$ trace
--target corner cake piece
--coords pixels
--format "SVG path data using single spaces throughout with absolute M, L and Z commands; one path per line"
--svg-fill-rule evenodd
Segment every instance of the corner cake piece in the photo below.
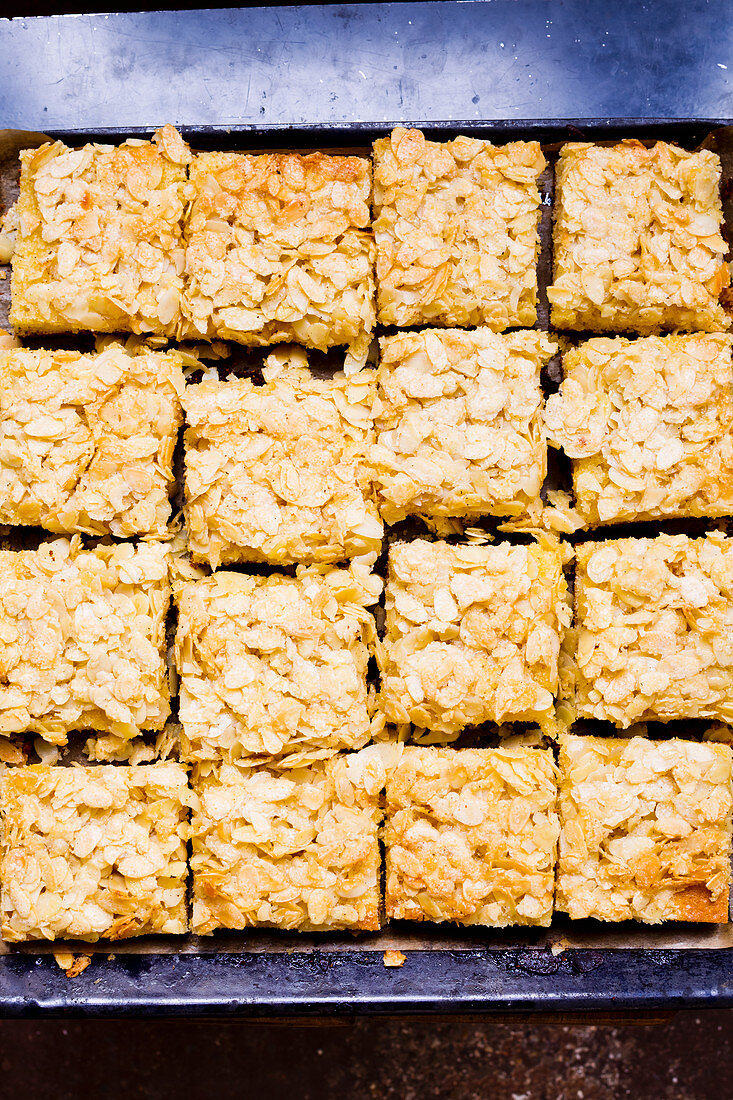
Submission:
M 377 649 L 382 679 L 380 702 L 389 722 L 408 723 L 449 734 L 485 722 L 532 721 L 545 726 L 553 720 L 561 635 L 570 618 L 560 545 L 553 542 L 524 546 L 467 546 L 418 540 L 390 546 L 386 595 L 386 636 Z
M 371 165 L 367 159 L 318 153 L 250 155 L 230 152 L 205 152 L 194 157 L 190 173 L 195 195 L 186 226 L 186 334 L 193 337 L 223 338 L 254 346 L 293 341 L 319 350 L 339 345 L 366 345 L 374 323 L 373 239 L 370 230 Z
M 192 821 L 193 931 L 204 936 L 220 928 L 241 929 L 261 925 L 289 930 L 372 930 L 380 927 L 380 904 L 378 827 L 381 820 L 380 796 L 385 776 L 377 746 L 284 773 L 225 765 L 217 769 L 200 769 L 194 776 L 195 808 Z
M 575 699 L 578 717 L 606 719 L 623 729 L 638 721 L 695 718 L 733 722 L 733 541 L 716 532 L 699 539 L 664 535 L 651 539 L 622 539 L 576 546 L 577 563 L 575 596 L 577 633 Z
M 265 386 L 254 385 L 250 379 L 209 380 L 187 388 L 184 399 L 188 426 L 185 438 L 185 509 L 191 553 L 215 568 L 221 563 L 259 561 L 286 564 L 298 562 L 334 562 L 361 555 L 379 553 L 383 531 L 366 462 L 366 450 L 374 435 L 371 409 L 376 388 L 372 371 L 323 379 L 314 377 L 306 367 L 289 366 L 282 369 L 265 368 Z
M 560 393 L 549 397 L 544 414 L 549 441 L 571 457 L 577 510 L 590 525 L 676 517 L 714 517 L 733 514 L 733 337 L 722 334 L 700 334 L 685 336 L 650 337 L 633 340 L 621 338 L 595 338 L 564 354 L 564 380 Z
M 222 570 L 205 579 L 185 583 L 178 594 L 177 666 L 180 677 L 180 716 L 184 757 L 191 762 L 215 761 L 271 764 L 278 767 L 295 767 L 333 755 L 341 749 L 360 749 L 371 738 L 366 673 L 375 622 L 367 608 L 379 598 L 382 581 L 361 564 L 354 563 L 348 568 L 300 567 L 296 579 L 282 575 L 256 576 Z
M 165 543 L 123 544 L 84 549 L 77 535 L 73 540 L 59 539 L 44 543 L 36 550 L 0 551 L 0 735 L 34 732 L 53 744 L 65 745 L 70 730 L 97 729 L 127 740 L 147 729 L 161 730 L 169 713 L 169 691 L 165 660 L 165 618 L 169 602 L 168 567 L 169 556 Z
M 385 337 L 380 340 L 379 392 L 373 415 L 378 439 L 371 452 L 381 514 L 391 525 L 414 513 L 424 518 L 496 515 L 520 517 L 540 501 L 540 492 L 546 472 L 547 454 L 542 422 L 540 372 L 557 348 L 545 334 L 533 330 L 499 335 L 485 328 L 467 332 L 454 329 L 430 330 Z
M 562 736 L 560 744 L 560 835 L 556 908 L 575 918 L 593 917 L 605 921 L 637 920 L 648 923 L 675 920 L 727 923 L 731 872 L 731 750 L 728 745 L 681 740 L 651 741 L 640 736 L 627 739 L 586 736 Z
M 396 128 L 389 137 L 374 142 L 374 228 L 377 251 L 377 293 L 379 322 L 401 326 L 435 324 L 466 327 L 484 325 L 496 331 L 516 326 L 531 326 L 536 322 L 538 234 L 540 196 L 537 181 L 546 164 L 538 142 L 514 142 L 501 147 L 468 136 L 441 143 L 426 140 L 420 130 Z
M 465 925 L 503 926 L 516 924 L 549 926 L 553 909 L 554 873 L 558 833 L 556 772 L 551 750 L 530 748 L 466 749 L 407 747 L 401 760 L 388 775 L 386 821 L 383 838 L 386 852 L 386 913 L 388 918 L 455 922 Z
M 174 336 L 180 323 L 184 262 L 182 231 L 184 208 L 189 196 L 185 173 L 190 151 L 172 126 L 158 130 L 152 142 L 131 139 L 118 146 L 92 144 L 72 150 L 59 141 L 21 152 L 20 192 L 15 214 L 18 232 L 13 258 L 11 323 L 17 334 L 41 334 L 85 331 L 151 333 Z
M 3 827 L 0 861 L 2 936 L 9 942 L 43 939 L 116 940 L 151 933 L 180 934 L 187 931 L 186 887 L 189 789 L 186 770 L 179 764 L 168 762 L 135 766 L 66 767 L 38 765 L 7 768 L 0 780 L 0 818 Z
M 554 284 L 548 288 L 552 326 L 562 329 L 649 334 L 668 329 L 715 331 L 729 327 L 730 321 L 718 298 L 729 282 L 728 265 L 723 261 L 728 248 L 721 235 L 722 209 L 720 194 L 721 163 L 717 155 L 707 150 L 692 152 L 659 141 L 648 149 L 634 139 L 609 147 L 573 142 L 562 147 L 556 170 L 556 194 L 554 244 Z
M 112 534 L 121 538 L 140 535 L 164 538 L 170 513 L 169 494 L 175 485 L 171 465 L 179 425 L 182 419 L 180 399 L 184 387 L 179 355 L 174 353 L 146 352 L 130 356 L 122 346 L 112 346 L 98 355 L 83 355 L 77 352 L 16 349 L 0 352 L 0 523 L 38 525 L 56 533 Z

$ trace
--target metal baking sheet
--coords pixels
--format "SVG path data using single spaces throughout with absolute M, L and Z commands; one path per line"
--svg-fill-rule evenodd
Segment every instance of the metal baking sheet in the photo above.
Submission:
M 652 928 L 629 924 L 606 926 L 593 922 L 572 922 L 560 915 L 549 929 L 464 929 L 396 923 L 373 935 L 300 935 L 259 930 L 208 937 L 151 938 L 99 945 L 0 944 L 0 1011 L 13 1015 L 60 1014 L 138 1014 L 198 1015 L 240 1012 L 255 1015 L 397 1012 L 592 1010 L 602 1008 L 716 1005 L 733 1004 L 733 926 L 668 925 Z M 624 136 L 673 139 L 691 148 L 703 143 L 716 147 L 724 159 L 724 194 L 728 195 L 733 174 L 733 130 L 717 128 L 718 120 L 656 122 L 645 119 L 594 121 L 576 119 L 556 122 L 446 123 L 414 122 L 438 137 L 468 132 L 498 140 L 507 137 L 536 137 L 543 141 L 549 158 L 564 139 L 612 140 Z M 329 128 L 219 130 L 213 127 L 182 127 L 193 147 L 324 149 L 364 152 L 384 128 L 353 124 L 335 139 Z M 0 133 L 0 203 L 12 202 L 17 188 L 17 149 L 44 141 L 42 133 Z M 543 178 L 541 283 L 551 277 L 549 197 L 553 183 L 551 167 Z M 60 950 L 91 955 L 91 965 L 75 978 L 67 978 L 52 956 Z M 126 131 L 73 130 L 48 134 L 78 143 L 91 140 L 120 141 L 129 135 Z M 385 949 L 400 948 L 407 957 L 403 967 L 391 969 L 382 964 Z M 6 328 L 9 278 L 0 283 L 0 321 Z M 546 301 L 537 324 L 547 327 Z M 733 211 L 726 210 L 729 231 L 733 230 Z
M 719 0 L 487 0 L 448 0 L 430 3 L 372 3 L 228 8 L 223 10 L 100 14 L 0 20 L 0 116 L 3 125 L 29 129 L 114 126 L 118 129 L 163 124 L 229 126 L 233 125 L 348 126 L 350 120 L 379 125 L 392 121 L 565 119 L 570 118 L 722 118 L 730 115 L 733 74 L 730 7 Z M 13 14 L 13 0 L 7 0 L 2 14 Z

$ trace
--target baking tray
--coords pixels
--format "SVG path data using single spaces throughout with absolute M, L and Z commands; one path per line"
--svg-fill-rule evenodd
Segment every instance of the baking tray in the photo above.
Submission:
M 380 933 L 361 935 L 302 935 L 256 930 L 201 939 L 146 938 L 114 944 L 0 945 L 0 1013 L 11 1016 L 66 1015 L 177 1015 L 322 1016 L 361 1013 L 538 1012 L 733 1006 L 733 926 L 674 925 L 655 929 L 631 925 L 605 926 L 589 921 L 572 922 L 560 916 L 550 929 L 476 930 L 391 923 Z M 716 148 L 724 161 L 724 194 L 727 227 L 733 229 L 730 195 L 733 167 L 732 119 L 618 119 L 512 120 L 498 123 L 417 120 L 411 120 L 429 135 L 443 140 L 461 132 L 498 141 L 522 137 L 540 140 L 550 153 L 564 140 L 616 140 L 623 137 L 674 140 L 691 148 L 703 143 Z M 365 152 L 373 140 L 401 122 L 295 127 L 242 124 L 224 128 L 183 126 L 179 129 L 195 148 L 276 149 Z M 544 176 L 539 325 L 546 328 L 547 312 L 542 287 L 549 279 L 551 170 Z M 73 144 L 96 140 L 118 142 L 130 136 L 150 136 L 152 127 L 124 129 L 67 129 L 47 133 Z M 92 955 L 91 965 L 74 978 L 68 978 L 53 957 L 60 950 Z M 401 948 L 407 959 L 400 969 L 384 966 L 384 951 Z M 12 200 L 13 183 L 0 177 L 0 200 Z M 8 280 L 0 284 L 0 299 L 7 298 Z

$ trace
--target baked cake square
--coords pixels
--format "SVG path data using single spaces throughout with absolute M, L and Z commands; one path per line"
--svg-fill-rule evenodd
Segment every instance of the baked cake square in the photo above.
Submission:
M 326 379 L 314 377 L 306 367 L 291 366 L 280 369 L 265 368 L 265 386 L 255 385 L 250 379 L 208 380 L 187 388 L 184 399 L 188 427 L 185 438 L 185 509 L 191 553 L 215 568 L 221 563 L 259 561 L 286 564 L 298 562 L 334 562 L 365 554 L 379 554 L 383 531 L 366 460 L 366 450 L 373 437 L 372 406 L 376 389 L 373 371 L 362 371 L 348 377 L 341 373 Z
M 560 545 L 549 540 L 543 545 L 459 545 L 419 540 L 390 546 L 386 592 L 386 634 L 377 651 L 382 678 L 381 703 L 389 723 L 409 723 L 451 735 L 466 727 L 487 722 L 531 721 L 546 725 L 553 719 L 561 635 L 570 618 Z
M 229 339 L 252 347 L 291 341 L 321 350 L 340 345 L 364 345 L 374 325 L 373 241 L 370 224 L 371 166 L 367 159 L 319 153 L 251 155 L 231 152 L 205 152 L 196 155 L 189 170 L 195 193 L 186 228 L 186 284 L 185 307 L 188 336 Z
M 403 327 L 413 325 L 486 326 L 498 332 L 509 327 L 532 326 L 536 321 L 538 234 L 540 195 L 537 181 L 546 164 L 538 142 L 515 142 L 502 146 L 466 136 L 442 143 L 427 140 L 419 130 L 399 128 L 374 143 L 374 228 L 377 251 L 377 298 L 379 322 Z
M 542 420 L 541 370 L 557 348 L 544 333 L 529 330 L 501 335 L 483 327 L 469 332 L 451 329 L 404 333 L 380 338 L 379 392 L 373 415 L 378 439 L 371 451 L 380 509 L 385 522 L 393 524 L 414 513 L 424 518 L 447 517 L 472 518 L 488 514 L 521 517 L 540 502 L 540 492 L 546 472 L 547 456 Z
M 564 354 L 564 380 L 560 393 L 549 397 L 544 414 L 548 440 L 571 457 L 577 510 L 589 525 L 678 517 L 714 517 L 733 514 L 733 338 L 723 334 L 697 334 L 627 339 L 621 337 L 592 339 Z
M 635 139 L 608 148 L 582 142 L 563 145 L 556 169 L 556 195 L 554 241 L 554 284 L 548 288 L 552 325 L 561 329 L 652 334 L 661 330 L 715 331 L 729 327 L 730 320 L 719 302 L 721 292 L 729 283 L 728 265 L 723 261 L 728 248 L 721 235 L 720 160 L 714 152 L 703 150 L 692 152 L 659 141 L 648 149 Z
M 165 538 L 170 512 L 169 495 L 175 486 L 171 465 L 179 425 L 182 419 L 180 399 L 184 386 L 179 357 L 175 353 L 145 352 L 129 356 L 121 345 L 113 346 L 94 356 L 76 352 L 20 349 L 0 351 L 0 523 L 41 526 L 55 533 L 111 534 L 123 538 L 139 535 Z
M 560 744 L 560 834 L 556 907 L 574 918 L 592 917 L 606 921 L 636 920 L 651 923 L 674 920 L 727 923 L 731 874 L 731 748 L 724 744 L 682 740 L 652 741 L 640 736 L 628 739 L 587 736 L 562 736 Z
M 186 760 L 274 764 L 279 767 L 294 767 L 336 754 L 337 750 L 362 748 L 371 737 L 366 678 L 369 649 L 374 633 L 374 620 L 367 608 L 379 598 L 382 581 L 361 564 L 353 563 L 349 568 L 301 567 L 296 578 L 281 575 L 255 576 L 222 570 L 205 579 L 185 583 L 178 594 L 177 666 L 180 677 L 179 717 L 182 724 L 182 745 Z
M 54 744 L 66 744 L 68 731 L 87 729 L 109 732 L 126 741 L 144 730 L 162 728 L 169 713 L 169 689 L 166 669 L 165 619 L 169 603 L 168 565 L 170 556 L 164 543 L 101 545 L 92 550 L 83 548 L 78 536 L 70 541 L 62 538 L 41 544 L 37 550 L 0 551 L 0 734 L 33 733 Z
M 72 150 L 59 141 L 21 152 L 20 193 L 14 216 L 18 234 L 13 258 L 11 323 L 17 334 L 41 334 L 85 331 L 151 333 L 174 336 L 180 323 L 184 264 L 182 233 L 184 208 L 189 197 L 186 179 L 189 149 L 172 126 L 164 126 L 151 142 L 131 139 L 118 146 L 91 144 Z
M 549 926 L 553 910 L 554 872 L 559 828 L 556 810 L 557 786 L 552 751 L 526 747 L 491 749 L 454 749 L 407 747 L 398 765 L 388 773 L 384 840 L 386 855 L 386 913 L 388 918 L 455 922 L 466 925 L 502 926 L 519 924 Z
M 577 634 L 575 700 L 578 716 L 608 720 L 620 728 L 651 719 L 664 721 L 693 718 L 733 721 L 733 540 L 715 532 L 697 540 L 683 535 L 590 542 L 576 547 L 576 575 L 575 594 Z
M 376 746 L 279 774 L 267 768 L 247 769 L 226 764 L 217 769 L 202 769 L 194 777 L 196 804 L 192 821 L 193 931 L 204 936 L 220 928 L 241 929 L 262 925 L 300 931 L 331 929 L 372 930 L 380 927 L 380 904 L 378 827 L 381 820 L 380 797 L 385 775 Z
M 0 782 L 0 819 L 3 825 L 0 861 L 2 936 L 9 942 L 43 939 L 117 940 L 149 933 L 181 934 L 187 931 L 186 887 L 189 789 L 186 770 L 179 764 L 167 762 L 135 766 L 70 767 L 37 765 L 6 768 Z

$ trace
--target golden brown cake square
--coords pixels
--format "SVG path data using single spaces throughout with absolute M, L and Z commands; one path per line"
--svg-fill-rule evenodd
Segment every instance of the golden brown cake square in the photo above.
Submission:
M 386 634 L 377 651 L 382 680 L 380 702 L 389 723 L 407 723 L 448 734 L 485 722 L 529 721 L 547 725 L 554 715 L 561 635 L 570 618 L 560 545 L 549 541 L 544 545 L 461 545 L 418 540 L 390 545 L 386 591 Z
M 14 213 L 17 237 L 13 258 L 11 322 L 17 334 L 69 333 L 86 331 L 150 333 L 174 336 L 180 324 L 184 266 L 182 235 L 184 208 L 188 200 L 187 165 L 191 153 L 172 125 L 159 129 L 152 142 L 131 139 L 118 146 L 91 144 L 75 150 L 57 141 L 21 153 L 20 195 Z
M 727 923 L 731 874 L 731 748 L 725 744 L 682 740 L 654 741 L 639 736 L 626 739 L 571 735 L 560 738 L 560 829 L 556 908 L 575 918 L 593 917 L 605 921 L 636 920 L 649 923 L 675 920 Z
M 378 826 L 381 820 L 380 795 L 386 777 L 377 746 L 291 771 L 275 772 L 266 768 L 248 769 L 230 765 L 201 769 L 193 776 L 196 805 L 192 821 L 193 931 L 204 936 L 220 928 L 241 929 L 261 925 L 301 931 L 333 929 L 372 930 L 380 927 L 380 903 Z
M 166 543 L 101 545 L 85 550 L 77 536 L 71 540 L 61 538 L 41 544 L 37 550 L 0 551 L 0 735 L 34 732 L 49 742 L 64 745 L 69 731 L 91 729 L 110 733 L 125 741 L 137 736 L 142 730 L 161 730 L 169 713 L 169 688 L 166 667 L 165 621 L 170 595 L 168 579 L 169 555 Z
M 371 453 L 380 510 L 385 521 L 391 525 L 415 513 L 425 518 L 448 517 L 474 518 L 489 514 L 522 518 L 532 506 L 541 507 L 540 493 L 547 469 L 547 453 L 542 421 L 541 371 L 556 349 L 544 332 L 528 331 L 500 334 L 482 328 L 471 331 L 430 329 L 380 338 L 379 390 L 373 413 L 377 439 Z
M 576 547 L 575 607 L 577 638 L 576 648 L 575 700 L 578 716 L 612 721 L 620 729 L 639 721 L 693 718 L 733 721 L 733 541 L 718 532 L 696 539 L 683 535 L 589 542 Z
M 3 938 L 10 942 L 43 939 L 117 940 L 149 933 L 183 934 L 188 927 L 186 897 L 189 787 L 186 770 L 179 764 L 169 762 L 135 766 L 70 767 L 37 765 L 6 768 L 0 782 L 0 819 L 3 827 L 0 848 L 0 902 Z
M 252 347 L 290 341 L 323 350 L 338 345 L 360 346 L 364 352 L 374 323 L 373 237 L 370 230 L 371 164 L 364 158 L 311 153 L 307 155 L 274 153 L 255 155 L 230 152 L 204 152 L 196 155 L 189 171 L 195 194 L 186 225 L 186 334 L 192 337 L 229 339 Z
M 249 379 L 208 380 L 186 388 L 184 399 L 188 427 L 185 438 L 185 512 L 192 554 L 214 567 L 229 562 L 263 561 L 278 564 L 333 562 L 381 551 L 382 530 L 365 453 L 374 436 L 372 409 L 376 388 L 373 371 L 364 370 L 346 377 L 342 372 L 326 379 L 313 376 L 306 366 L 289 366 L 279 370 L 265 368 L 265 385 L 256 385 Z
M 182 419 L 180 400 L 184 385 L 179 356 L 173 352 L 147 352 L 129 355 L 121 345 L 112 345 L 99 354 L 25 349 L 0 350 L 0 523 L 37 525 L 55 533 L 83 533 L 94 535 L 166 537 L 170 515 L 169 495 L 175 484 L 171 467 L 177 432 Z
M 554 873 L 558 833 L 556 771 L 551 751 L 520 746 L 495 749 L 461 749 L 408 746 L 398 764 L 388 774 L 384 841 L 386 853 L 386 911 L 388 918 L 439 921 L 499 927 L 520 924 L 549 926 L 553 909 Z
M 374 143 L 374 228 L 377 251 L 377 300 L 379 321 L 387 326 L 438 325 L 469 327 L 484 325 L 498 332 L 510 327 L 531 326 L 536 322 L 538 234 L 540 195 L 537 181 L 546 164 L 538 142 L 514 142 L 500 147 L 479 139 L 462 136 L 446 142 L 428 141 L 420 130 L 399 128 Z
M 577 510 L 589 525 L 679 517 L 714 517 L 733 514 L 733 337 L 723 334 L 698 334 L 626 339 L 621 337 L 591 339 L 563 356 L 564 380 L 560 392 L 548 398 L 544 417 L 550 443 L 563 449 L 571 459 Z
M 378 601 L 382 581 L 361 564 L 353 563 L 347 568 L 301 567 L 296 577 L 280 575 L 256 576 L 221 570 L 206 579 L 184 583 L 178 594 L 178 627 L 176 639 L 176 661 L 180 679 L 179 711 L 184 757 L 191 762 L 214 761 L 295 767 L 334 755 L 338 750 L 363 748 L 371 736 L 366 674 L 375 623 L 368 607 Z
M 554 282 L 548 289 L 552 326 L 561 329 L 651 334 L 664 330 L 716 332 L 729 326 L 730 321 L 719 300 L 722 291 L 729 283 L 728 265 L 723 261 L 728 248 L 720 233 L 723 219 L 720 192 L 721 167 L 718 155 L 705 149 L 693 152 L 660 141 L 648 148 L 635 139 L 608 147 L 584 143 L 564 144 L 557 164 L 554 241 Z

